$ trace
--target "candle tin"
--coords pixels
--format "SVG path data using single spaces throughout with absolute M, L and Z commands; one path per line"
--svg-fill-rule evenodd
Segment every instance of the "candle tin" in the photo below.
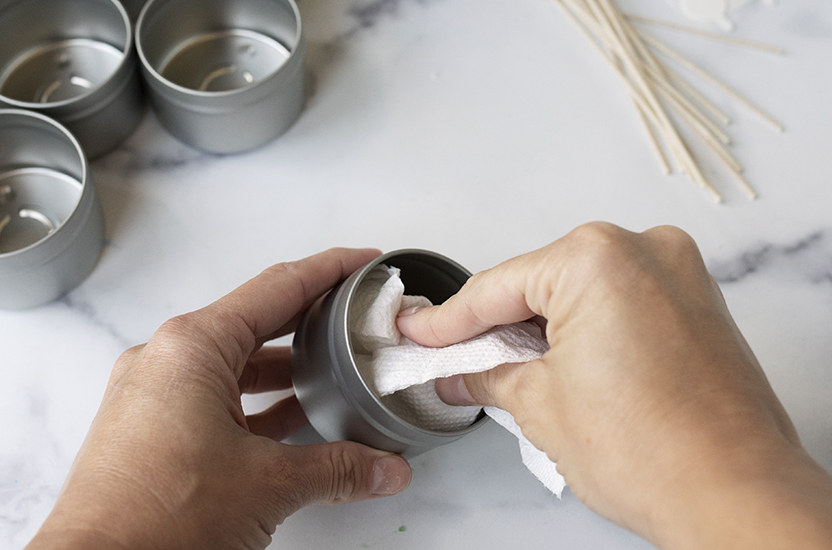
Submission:
M 406 249 L 384 254 L 352 274 L 342 283 L 312 305 L 301 320 L 292 343 L 292 377 L 295 393 L 310 423 L 323 438 L 329 441 L 352 440 L 383 450 L 414 456 L 435 447 L 454 441 L 482 425 L 488 419 L 483 415 L 470 426 L 460 430 L 444 432 L 428 430 L 413 425 L 400 418 L 383 403 L 361 376 L 351 342 L 349 319 L 354 296 L 364 277 L 379 264 L 400 268 L 406 294 L 426 296 L 435 304 L 442 303 L 459 290 L 471 274 L 456 262 L 433 252 L 415 249 Z
M 299 10 L 293 0 L 149 0 L 140 14 L 136 27 L 137 47 L 142 72 L 152 103 L 161 122 L 171 134 L 187 144 L 211 153 L 228 154 L 254 149 L 276 138 L 287 130 L 299 116 L 304 102 L 303 60 L 305 47 Z
M 0 309 L 23 309 L 37 306 L 59 297 L 79 284 L 91 271 L 99 258 L 104 238 L 103 217 L 90 176 L 87 159 L 79 143 L 67 129 L 53 120 L 35 112 L 20 110 L 0 110 Z
M 94 159 L 114 149 L 133 132 L 143 116 L 144 105 L 133 41 L 132 27 L 124 7 L 116 0 L 0 0 L 0 107 L 24 109 L 41 113 L 60 122 L 77 137 L 89 158 Z

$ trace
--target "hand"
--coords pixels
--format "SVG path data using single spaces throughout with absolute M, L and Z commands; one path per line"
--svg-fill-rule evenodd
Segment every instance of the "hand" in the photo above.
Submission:
M 492 327 L 540 316 L 546 320 L 546 335 L 551 348 L 541 360 L 438 381 L 436 390 L 447 403 L 494 405 L 512 413 L 526 436 L 555 462 L 574 493 L 595 511 L 666 548 L 781 547 L 811 548 L 809 536 L 818 547 L 832 548 L 832 479 L 803 451 L 792 423 L 770 387 L 759 364 L 731 318 L 717 284 L 707 272 L 695 243 L 678 228 L 661 227 L 637 235 L 607 224 L 589 224 L 546 247 L 476 275 L 444 305 L 403 314 L 397 322 L 404 335 L 424 345 L 441 346 L 463 341 Z
M 240 394 L 291 388 L 289 349 L 261 346 L 266 341 L 292 332 L 305 308 L 341 280 L 379 254 L 370 250 L 332 250 L 301 261 L 274 266 L 212 305 L 166 322 L 147 344 L 126 351 L 114 367 L 103 401 L 55 506 L 30 548 L 184 548 L 265 548 L 276 525 L 300 508 L 313 503 L 344 503 L 399 493 L 410 483 L 410 467 L 403 458 L 349 442 L 295 447 L 278 443 L 307 422 L 295 397 L 284 399 L 262 414 L 244 416 Z

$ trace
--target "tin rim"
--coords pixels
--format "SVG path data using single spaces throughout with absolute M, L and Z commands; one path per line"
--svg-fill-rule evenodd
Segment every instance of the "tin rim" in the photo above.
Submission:
M 119 11 L 126 30 L 125 44 L 122 50 L 123 57 L 116 68 L 111 75 L 98 85 L 79 95 L 60 101 L 44 103 L 27 102 L 14 99 L 0 94 L 3 102 L 18 108 L 30 110 L 37 112 L 41 110 L 58 108 L 80 102 L 98 92 L 113 81 L 118 74 L 123 71 L 125 66 L 131 61 L 131 56 L 133 44 L 133 31 L 132 24 L 126 11 L 122 4 L 117 0 L 109 0 L 111 5 L 115 6 Z
M 88 180 L 89 168 L 88 161 L 80 144 L 73 134 L 57 121 L 37 112 L 18 109 L 0 109 L 0 118 L 7 116 L 18 116 L 35 118 L 51 126 L 60 132 L 70 141 L 79 157 L 81 169 L 81 179 L 82 193 L 69 215 L 46 236 L 25 247 L 9 252 L 0 254 L 0 258 L 11 258 L 25 254 L 33 249 L 51 241 L 58 236 L 63 228 L 75 217 L 81 206 L 88 191 Z
M 344 315 L 338 326 L 339 330 L 343 331 L 349 354 L 349 374 L 359 381 L 366 394 L 387 414 L 389 418 L 409 429 L 429 437 L 446 438 L 457 438 L 467 434 L 478 428 L 483 420 L 488 418 L 481 409 L 479 416 L 468 426 L 454 431 L 435 431 L 418 426 L 402 418 L 388 407 L 384 403 L 375 391 L 366 382 L 360 372 L 356 363 L 351 334 L 349 328 L 349 313 L 355 293 L 366 275 L 372 269 L 390 259 L 407 255 L 419 255 L 428 256 L 446 263 L 470 277 L 471 273 L 460 264 L 445 256 L 431 251 L 420 249 L 400 249 L 383 254 L 360 269 L 356 274 L 355 281 L 349 286 L 345 300 Z M 380 424 L 378 420 L 372 417 L 361 402 L 361 398 L 349 391 L 349 398 L 355 408 L 360 411 L 362 415 L 374 425 Z M 344 378 L 343 366 L 336 369 L 336 376 L 341 379 L 342 387 L 351 387 Z M 388 426 L 383 426 L 385 431 L 389 430 Z
M 261 80 L 235 89 L 216 92 L 201 91 L 179 85 L 162 76 L 146 57 L 141 38 L 143 28 L 150 8 L 162 0 L 148 0 L 141 11 L 136 24 L 135 34 L 136 50 L 142 66 L 154 80 L 163 85 L 167 89 L 186 95 L 201 98 L 216 98 L 232 96 L 243 93 L 261 86 L 273 79 L 285 69 L 296 57 L 297 51 L 302 49 L 302 20 L 295 0 L 284 0 L 292 9 L 297 28 L 294 38 L 295 44 L 285 62 L 275 69 Z

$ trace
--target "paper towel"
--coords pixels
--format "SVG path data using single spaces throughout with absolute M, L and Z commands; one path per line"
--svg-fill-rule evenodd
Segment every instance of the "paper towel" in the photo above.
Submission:
M 536 324 L 526 322 L 496 327 L 467 341 L 442 348 L 424 347 L 404 337 L 397 329 L 396 320 L 399 311 L 413 307 L 432 305 L 426 297 L 404 296 L 404 287 L 397 268 L 380 265 L 369 272 L 356 290 L 350 312 L 351 339 L 359 371 L 387 407 L 400 417 L 414 425 L 436 431 L 454 431 L 470 426 L 479 415 L 482 408 L 477 406 L 450 406 L 441 401 L 435 391 L 435 379 L 463 373 L 481 372 L 506 363 L 522 363 L 537 359 L 549 349 Z M 560 498 L 565 482 L 545 453 L 536 448 L 526 439 L 510 413 L 488 406 L 485 412 L 519 439 L 522 461 L 544 485 Z

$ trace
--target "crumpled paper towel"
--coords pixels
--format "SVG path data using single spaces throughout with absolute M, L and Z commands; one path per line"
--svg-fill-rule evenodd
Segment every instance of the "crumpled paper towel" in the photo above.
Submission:
M 522 363 L 540 358 L 548 349 L 548 344 L 542 337 L 538 326 L 529 322 L 496 327 L 465 342 L 442 348 L 428 348 L 409 340 L 398 331 L 396 321 L 399 312 L 412 307 L 432 305 L 426 297 L 404 296 L 404 287 L 397 268 L 380 265 L 369 272 L 356 290 L 350 311 L 351 339 L 359 371 L 387 407 L 403 419 L 419 427 L 436 431 L 452 431 L 465 428 L 474 422 L 483 408 L 476 406 L 450 406 L 441 401 L 435 391 L 435 379 L 463 373 L 481 372 L 505 363 Z M 526 439 L 511 415 L 507 411 L 487 406 L 484 412 L 518 438 L 523 462 L 546 487 L 560 498 L 565 482 L 552 461 Z

